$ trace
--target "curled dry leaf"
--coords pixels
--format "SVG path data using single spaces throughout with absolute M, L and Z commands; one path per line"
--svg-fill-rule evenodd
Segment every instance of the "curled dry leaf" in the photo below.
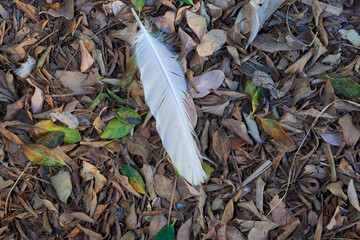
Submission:
M 360 211 L 360 207 L 359 200 L 357 194 L 357 192 L 355 188 L 354 182 L 353 178 L 352 180 L 351 178 L 348 187 L 347 192 L 349 199 L 349 200 L 351 204 L 356 210 Z

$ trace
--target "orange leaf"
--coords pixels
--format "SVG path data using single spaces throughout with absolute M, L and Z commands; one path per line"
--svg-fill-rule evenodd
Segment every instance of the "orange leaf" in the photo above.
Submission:
M 280 123 L 275 120 L 263 118 L 259 117 L 259 118 L 266 133 L 270 135 L 272 137 L 283 146 L 286 148 L 290 149 L 291 148 L 295 145 L 293 141 L 283 129 L 280 124 Z
M 40 23 L 39 9 L 38 9 L 33 6 L 29 4 L 24 3 L 18 0 L 15 0 L 15 1 L 17 8 L 24 12 L 25 12 L 26 15 L 33 20 L 38 23 L 39 21 Z

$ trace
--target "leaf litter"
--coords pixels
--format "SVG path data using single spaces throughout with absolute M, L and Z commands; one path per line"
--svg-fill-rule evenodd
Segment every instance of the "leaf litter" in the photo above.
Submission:
M 161 1 L 126 0 L 88 2 L 83 0 L 45 1 L 18 0 L 0 2 L 0 106 L 2 110 L 0 125 L 0 239 L 7 239 L 113 239 L 278 239 L 359 239 L 359 192 L 360 84 L 359 2 L 330 0 L 272 1 L 203 0 Z M 204 154 L 203 168 L 209 178 L 202 186 L 192 186 L 179 176 L 167 156 L 144 98 L 132 46 L 137 27 L 131 13 L 131 7 L 141 10 L 140 16 L 150 20 L 148 26 L 174 49 L 187 77 L 190 118 Z

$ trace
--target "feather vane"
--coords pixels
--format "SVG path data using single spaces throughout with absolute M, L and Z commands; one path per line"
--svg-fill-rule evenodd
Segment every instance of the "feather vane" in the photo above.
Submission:
M 143 87 L 145 94 L 145 99 L 152 113 L 156 120 L 156 128 L 162 140 L 163 145 L 174 165 L 180 174 L 190 183 L 194 185 L 198 185 L 206 180 L 206 176 L 201 163 L 202 156 L 197 145 L 195 132 L 191 124 L 186 99 L 187 86 L 183 71 L 179 62 L 174 58 L 175 54 L 167 48 L 167 46 L 159 40 L 151 35 L 143 25 L 133 9 L 132 10 L 134 15 L 139 25 L 140 29 L 135 42 L 135 53 L 139 70 L 140 70 Z

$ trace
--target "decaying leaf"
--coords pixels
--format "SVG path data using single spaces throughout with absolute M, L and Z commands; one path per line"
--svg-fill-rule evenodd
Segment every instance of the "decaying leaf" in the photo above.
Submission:
M 121 173 L 129 179 L 129 182 L 132 186 L 137 192 L 142 194 L 146 194 L 145 188 L 145 184 L 140 174 L 133 168 L 127 165 L 123 165 L 121 169 Z
M 259 117 L 259 118 L 266 133 L 267 133 L 277 141 L 283 146 L 286 148 L 290 149 L 294 147 L 295 145 L 293 141 L 283 129 L 280 124 L 280 123 L 275 120 L 262 118 Z
M 194 82 L 198 91 L 197 93 L 194 89 L 189 90 L 193 98 L 201 98 L 209 94 L 212 89 L 216 89 L 221 85 L 224 80 L 225 76 L 223 72 L 219 70 L 214 70 L 203 74 L 199 76 L 194 77 Z

